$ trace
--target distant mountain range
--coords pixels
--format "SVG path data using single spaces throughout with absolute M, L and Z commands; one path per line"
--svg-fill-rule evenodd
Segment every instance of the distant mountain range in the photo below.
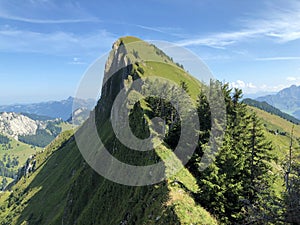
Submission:
M 276 94 L 263 96 L 261 97 L 256 98 L 256 100 L 262 102 L 266 102 L 271 105 L 279 109 L 284 112 L 289 114 L 292 115 L 298 119 L 300 119 L 300 86 L 292 85 L 291 87 L 283 89 Z
M 90 99 L 86 100 L 69 97 L 68 99 L 60 101 L 51 101 L 38 103 L 26 104 L 22 104 L 8 105 L 0 106 L 0 112 L 9 112 L 33 114 L 38 115 L 40 116 L 39 120 L 48 119 L 47 117 L 54 118 L 60 118 L 64 120 L 64 121 L 69 120 L 73 112 L 73 104 L 75 100 L 77 108 L 74 109 L 75 111 L 76 110 L 80 108 L 84 108 L 90 110 L 94 107 L 94 101 Z M 40 117 L 44 115 L 44 118 Z

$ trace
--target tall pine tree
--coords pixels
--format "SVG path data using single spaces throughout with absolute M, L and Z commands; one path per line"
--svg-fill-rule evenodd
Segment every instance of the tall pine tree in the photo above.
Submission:
M 250 217 L 253 223 L 259 224 L 259 219 L 268 214 L 267 212 L 258 212 L 259 216 L 252 214 L 254 207 L 264 205 L 263 199 L 265 195 L 271 193 L 270 186 L 272 180 L 272 176 L 270 163 L 273 159 L 272 152 L 272 146 L 265 138 L 262 124 L 259 120 L 256 115 L 249 113 L 245 105 L 241 103 L 242 93 L 240 89 L 235 89 L 233 93 L 227 84 L 222 86 L 222 90 L 225 101 L 227 114 L 227 124 L 224 139 L 213 164 L 210 165 L 206 170 L 202 171 L 200 163 L 201 158 L 196 159 L 192 172 L 197 176 L 199 185 L 201 189 L 197 197 L 197 201 L 215 215 L 220 220 L 222 224 L 242 224 L 248 222 Z M 203 136 L 204 140 L 200 140 L 199 145 L 200 152 L 210 151 L 207 141 L 207 137 Z M 198 106 L 200 110 L 206 118 L 210 111 L 204 100 L 204 104 Z M 204 130 L 206 135 L 209 131 Z M 205 129 L 209 129 L 208 125 Z

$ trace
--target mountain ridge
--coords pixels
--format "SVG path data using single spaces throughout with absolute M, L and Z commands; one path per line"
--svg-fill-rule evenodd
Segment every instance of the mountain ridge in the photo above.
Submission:
M 273 106 L 264 101 L 262 102 L 254 100 L 255 99 L 245 98 L 247 99 L 243 99 L 243 102 L 248 105 L 251 106 L 261 109 L 269 113 L 274 114 L 295 124 L 300 124 L 300 120 L 294 117 L 289 114 L 285 113 Z
M 37 169 L 24 181 L 25 177 L 19 181 L 13 189 L 13 193 L 8 198 L 8 202 L 16 197 L 23 203 L 18 206 L 19 213 L 16 211 L 6 214 L 6 220 L 13 224 L 25 223 L 54 224 L 62 223 L 67 224 L 124 224 L 190 224 L 194 222 L 200 224 L 217 224 L 216 220 L 203 208 L 195 202 L 191 193 L 197 191 L 195 181 L 192 175 L 185 169 L 178 176 L 154 185 L 137 187 L 118 184 L 103 178 L 94 172 L 85 162 L 77 148 L 74 138 L 70 133 L 64 138 L 65 142 L 61 147 L 58 143 L 55 148 L 49 146 L 43 154 L 37 157 Z M 158 154 L 172 154 L 169 149 L 159 150 L 148 152 L 143 152 L 144 156 L 139 152 L 127 149 L 118 142 L 108 126 L 108 114 L 109 108 L 119 89 L 127 88 L 132 79 L 144 76 L 142 71 L 146 72 L 146 64 L 139 64 L 127 65 L 111 77 L 103 88 L 101 97 L 94 111 L 96 115 L 97 126 L 99 134 L 104 140 L 106 146 L 116 158 L 121 158 L 123 162 L 132 164 L 141 163 L 151 164 L 158 160 Z M 131 38 L 121 38 L 114 45 L 111 55 L 111 63 L 118 65 L 114 60 L 124 60 L 122 54 L 114 55 L 117 46 Z M 143 135 L 143 123 L 137 123 L 140 119 L 137 109 L 133 107 L 135 122 L 134 130 Z M 178 66 L 171 69 L 184 79 Z M 143 42 L 144 49 L 152 51 L 153 47 Z M 44 162 L 45 154 L 49 156 L 45 164 Z M 63 133 L 58 138 L 54 145 L 65 134 Z M 89 140 L 87 144 L 93 144 L 93 140 Z M 87 120 L 83 126 L 89 125 Z M 107 205 L 107 201 L 115 203 Z M 180 187 L 179 182 L 186 187 Z M 29 191 L 23 193 L 24 188 Z M 26 204 L 26 199 L 30 199 Z M 44 206 L 43 202 L 48 202 Z M 138 69 L 144 67 L 144 70 Z M 142 54 L 141 50 L 137 51 Z
M 256 100 L 262 102 L 264 101 L 273 106 L 279 109 L 284 112 L 289 114 L 297 118 L 298 119 L 300 119 L 300 86 L 292 85 L 291 87 L 285 88 L 281 90 L 277 93 L 273 95 L 269 95 L 263 96 L 256 98 Z

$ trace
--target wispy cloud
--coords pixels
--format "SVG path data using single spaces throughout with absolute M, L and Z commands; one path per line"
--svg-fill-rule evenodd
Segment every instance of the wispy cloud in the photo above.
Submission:
M 95 18 L 79 19 L 52 19 L 54 20 L 48 19 L 37 19 L 21 17 L 13 16 L 9 15 L 5 15 L 1 14 L 0 17 L 4 19 L 14 20 L 23 22 L 41 24 L 52 24 L 69 23 L 76 23 L 93 22 L 101 22 L 101 20 Z
M 300 81 L 300 76 L 289 76 L 285 79 L 288 81 L 294 82 L 295 83 L 296 81 L 297 85 Z
M 255 33 L 257 32 L 244 30 L 245 31 L 240 31 L 228 33 L 220 33 L 212 35 L 205 37 L 198 38 L 186 39 L 178 42 L 176 43 L 180 46 L 186 46 L 201 45 L 208 46 L 216 48 L 223 48 L 226 46 L 231 45 L 246 38 L 253 37 L 257 34 Z
M 178 42 L 179 45 L 184 46 L 202 45 L 217 48 L 223 48 L 227 46 L 232 45 L 238 42 L 247 41 L 256 38 L 271 38 L 275 41 L 280 42 L 287 42 L 295 40 L 300 39 L 300 2 L 290 1 L 292 2 L 285 2 L 284 10 L 273 6 L 275 5 L 269 5 L 268 8 L 263 10 L 268 13 L 263 14 L 257 19 L 246 19 L 239 21 L 240 29 L 238 30 L 228 32 L 218 33 L 202 36 L 188 38 Z
M 89 14 L 77 3 L 65 2 L 58 5 L 53 1 L 49 0 L 40 0 L 42 1 L 29 0 L 17 1 L 19 2 L 17 4 L 11 1 L 0 1 L 0 18 L 8 20 L 12 20 L 21 22 L 43 24 L 49 24 L 72 23 L 95 22 L 102 22 L 97 18 Z M 49 11 L 52 11 L 51 15 L 49 15 Z
M 183 29 L 179 27 L 170 27 L 152 26 L 148 26 L 140 24 L 126 23 L 121 23 L 117 22 L 116 24 L 120 24 L 125 25 L 132 26 L 143 29 L 144 30 L 153 31 L 158 33 L 165 34 L 169 36 L 180 37 L 178 38 L 183 38 L 187 36 L 184 32 L 183 34 Z
M 78 34 L 59 31 L 58 32 L 46 33 L 36 32 L 16 29 L 5 26 L 5 27 L 0 28 L 0 51 L 5 52 L 26 52 L 47 54 L 62 55 L 70 55 L 91 54 L 97 52 L 98 55 L 102 53 L 99 51 L 107 51 L 108 46 L 111 46 L 111 43 L 116 39 L 115 35 L 104 30 L 95 31 L 95 32 L 87 34 Z
M 284 56 L 280 57 L 266 57 L 256 58 L 257 61 L 283 61 L 296 60 L 300 60 L 300 56 Z
M 131 24 L 133 25 L 143 29 L 157 32 L 166 34 L 167 32 L 163 29 L 159 27 L 153 27 L 147 26 L 136 24 Z
M 256 84 L 251 82 L 247 82 L 242 80 L 238 80 L 233 82 L 230 82 L 229 84 L 231 88 L 237 88 L 242 89 L 245 94 L 253 94 L 263 92 L 277 92 L 292 85 L 300 85 L 300 76 L 289 76 L 284 79 L 286 80 L 284 83 L 284 81 L 280 84 Z

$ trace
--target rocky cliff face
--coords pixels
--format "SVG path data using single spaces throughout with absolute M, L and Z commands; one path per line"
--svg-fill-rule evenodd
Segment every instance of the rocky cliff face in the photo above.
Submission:
M 72 115 L 67 121 L 68 122 L 73 124 L 74 125 L 79 126 L 83 124 L 88 118 L 90 114 L 90 110 L 88 108 L 82 107 L 83 108 L 79 108 L 74 111 Z
M 28 135 L 35 135 L 37 131 L 37 130 L 41 130 L 46 129 L 48 122 L 49 121 L 44 121 L 34 120 L 28 117 L 21 114 L 10 112 L 11 113 L 4 112 L 0 114 L 0 133 L 2 133 L 11 137 L 12 137 L 17 140 L 19 136 Z
M 119 82 L 120 86 L 119 89 L 122 89 L 124 84 L 122 81 L 126 79 L 128 75 L 129 75 L 132 68 L 130 60 L 127 56 L 128 53 L 122 41 L 118 40 L 113 44 L 113 48 L 106 63 L 105 67 L 103 85 L 102 92 L 102 96 L 108 96 L 112 94 L 112 89 L 117 87 L 114 87 L 113 82 L 112 75 L 119 71 L 120 71 L 122 77 L 118 79 L 122 82 Z

